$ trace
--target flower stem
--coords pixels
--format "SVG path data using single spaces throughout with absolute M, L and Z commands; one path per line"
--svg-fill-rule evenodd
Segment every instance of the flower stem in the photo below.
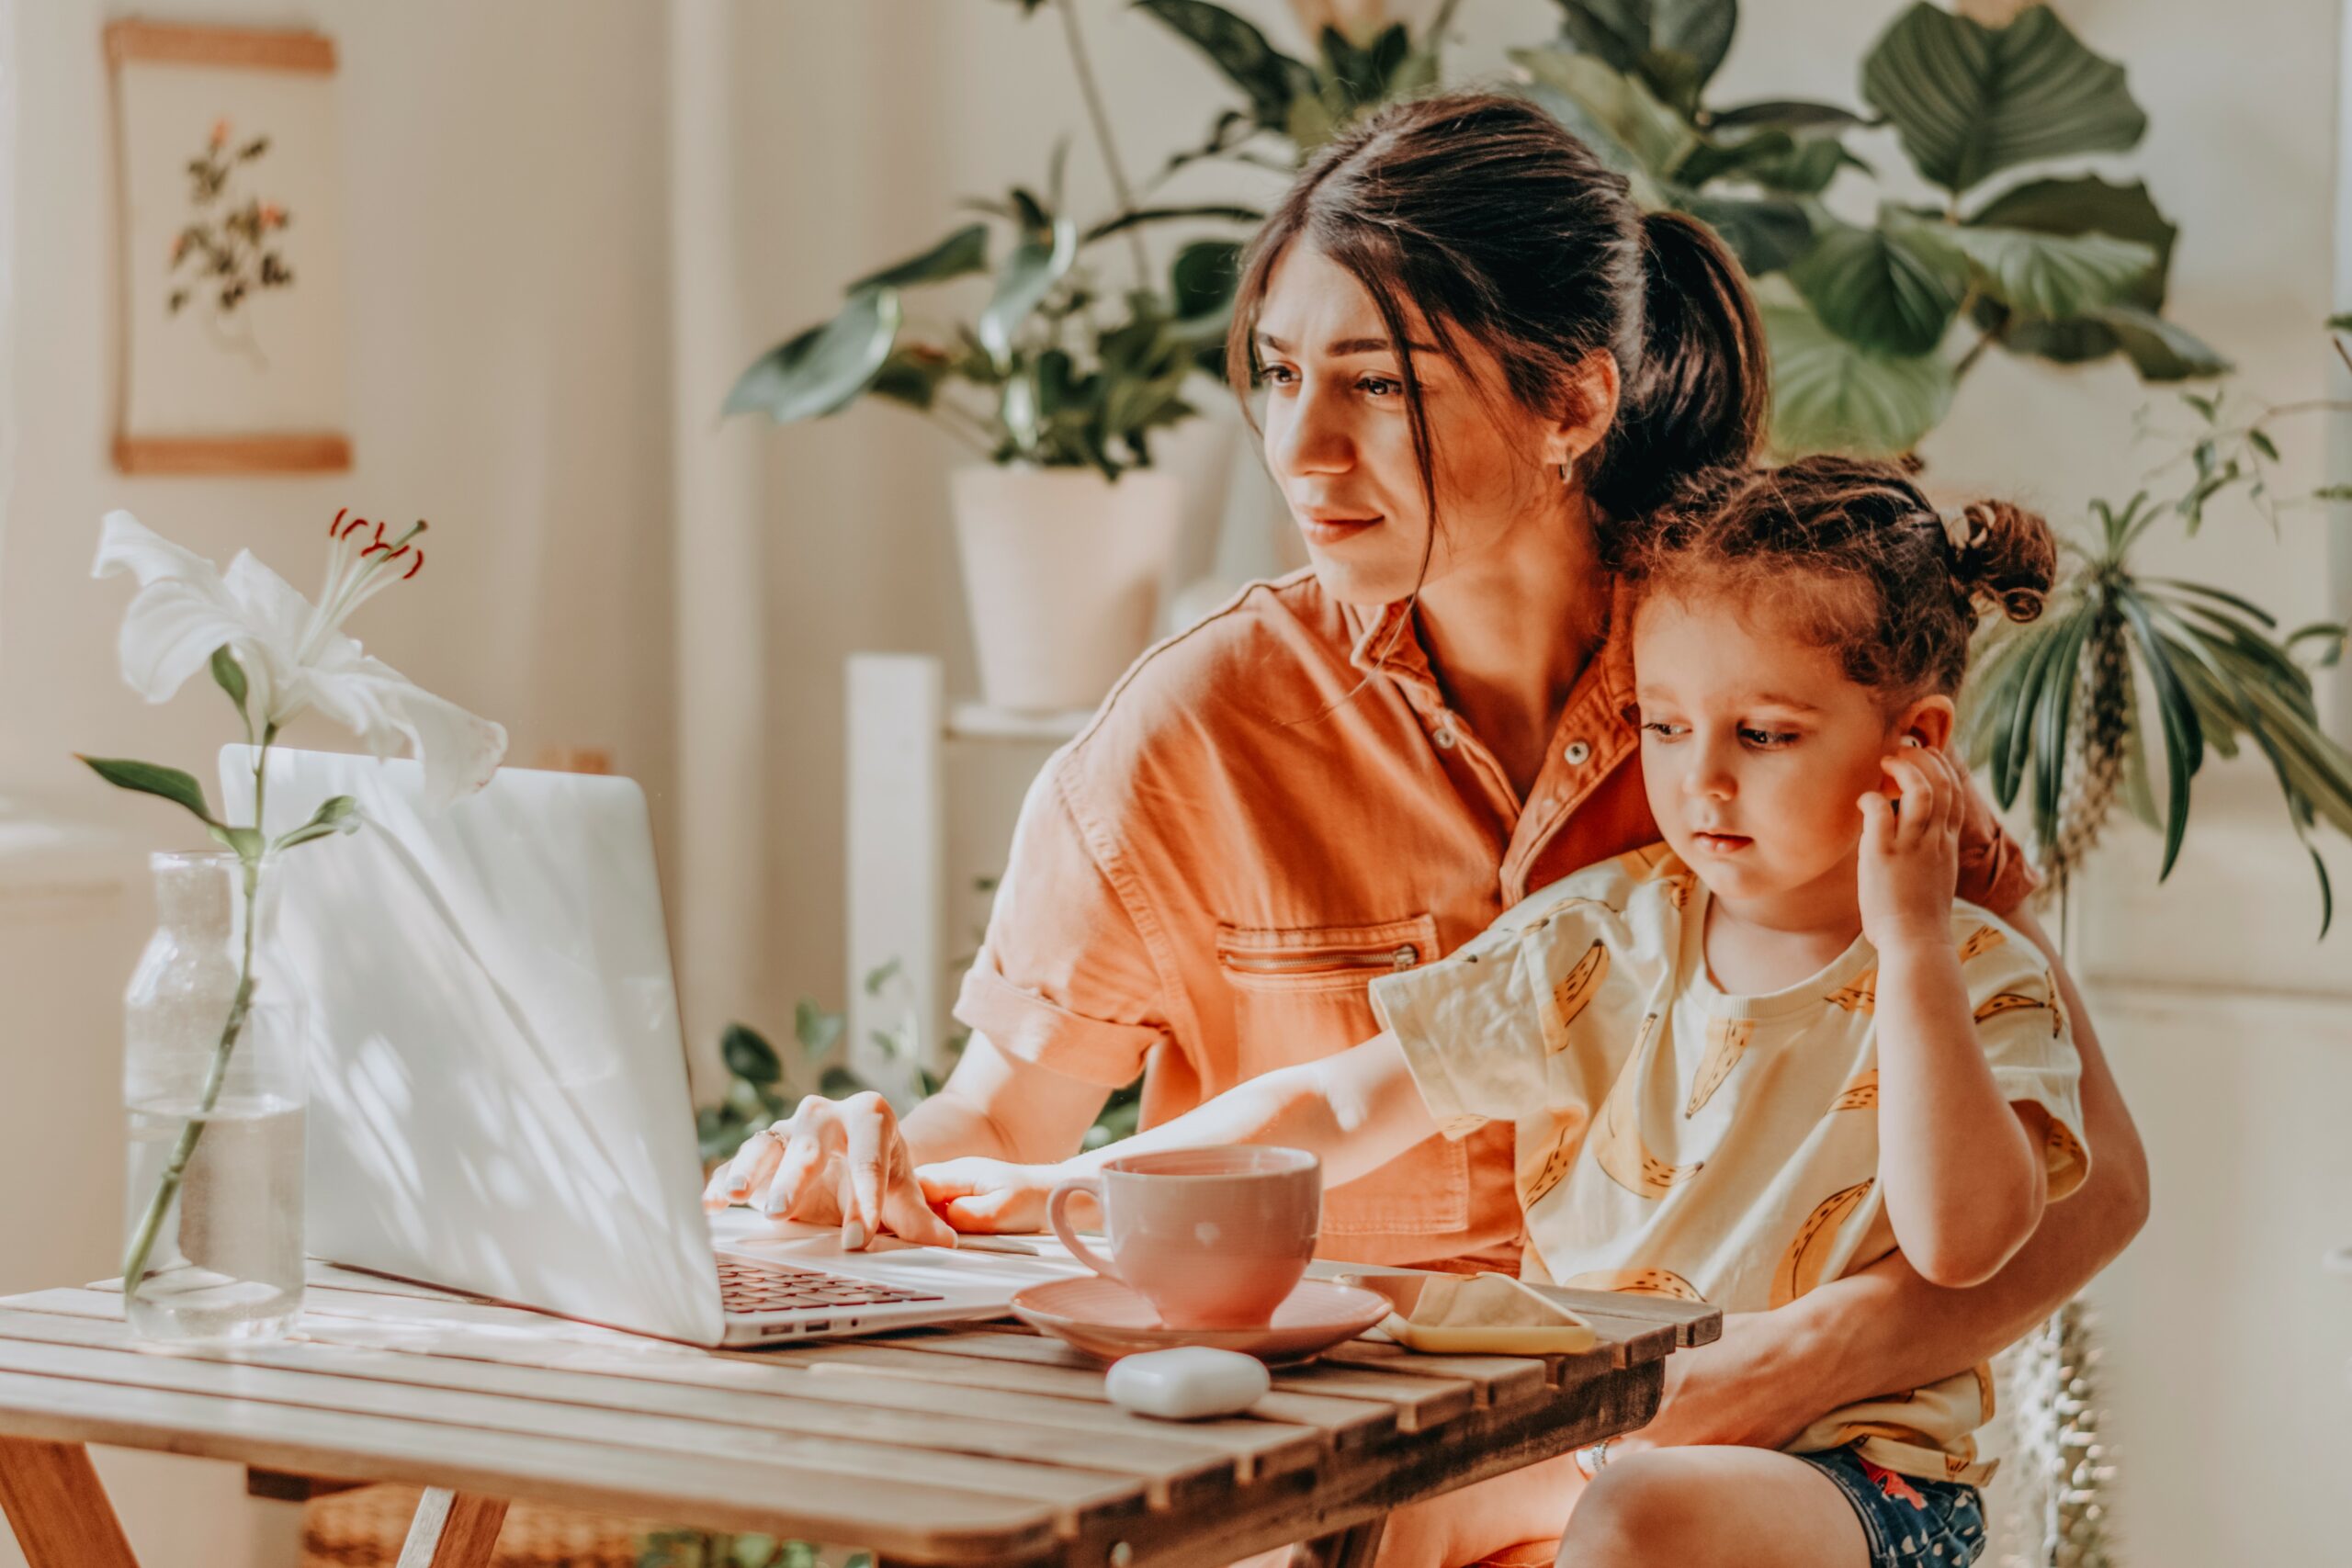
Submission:
M 1056 8 L 1061 19 L 1074 69 L 1112 186 L 1123 214 L 1136 210 L 1136 201 L 1115 146 L 1111 124 L 1081 33 L 1073 0 L 1057 0 Z M 1125 231 L 1136 274 L 1137 289 L 1152 288 L 1150 263 L 1141 236 L 1132 224 Z
M 239 983 L 207 1075 L 198 1107 L 184 1123 L 162 1177 L 126 1253 L 123 1269 L 125 1303 L 133 1299 L 146 1277 L 146 1264 L 163 1224 L 181 1189 L 189 1162 L 225 1084 L 227 1069 L 249 1013 L 255 985 L 253 972 L 261 871 L 258 859 L 249 858 L 242 862 L 245 915 Z M 275 725 L 266 727 L 255 761 L 255 800 L 254 824 L 257 831 L 264 819 L 266 754 L 277 730 Z

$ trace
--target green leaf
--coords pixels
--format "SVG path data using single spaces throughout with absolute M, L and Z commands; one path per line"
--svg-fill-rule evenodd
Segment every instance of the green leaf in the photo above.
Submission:
M 1796 141 L 1782 153 L 1770 145 L 1742 159 L 1736 175 L 1772 191 L 1793 196 L 1816 196 L 1826 190 L 1842 169 L 1851 167 L 1870 174 L 1871 166 L 1834 139 L 1819 138 Z M 1690 178 L 1690 161 L 1686 160 L 1683 177 Z
M 2326 319 L 2324 325 L 2330 332 L 2352 332 L 2352 313 L 2332 315 Z
M 2060 830 L 2064 777 L 2072 739 L 2070 729 L 2073 700 L 2081 674 L 2082 654 L 2096 626 L 2096 615 L 2086 609 L 2074 614 L 2052 637 L 2053 649 L 2041 673 L 2041 694 L 2034 713 L 2033 744 L 2035 754 L 2033 816 L 2041 842 L 2055 843 Z
M 900 959 L 893 958 L 878 965 L 865 976 L 863 984 L 867 996 L 877 996 L 901 974 L 903 966 Z
M 328 836 L 356 832 L 362 824 L 356 799 L 348 795 L 335 795 L 323 802 L 304 824 L 282 836 L 273 847 L 283 851 Z
M 928 250 L 851 283 L 843 292 L 853 295 L 868 289 L 906 288 L 939 282 L 986 270 L 987 225 L 974 223 L 956 230 Z
M 206 829 L 209 837 L 238 855 L 241 860 L 249 863 L 258 860 L 265 851 L 265 842 L 258 829 L 248 827 L 234 827 L 213 822 Z
M 1736 0 L 1559 0 L 1564 12 L 1563 31 L 1583 52 L 1598 57 L 1619 73 L 1641 78 L 1657 96 L 1687 115 L 1695 113 L 1702 89 L 1722 66 L 1738 24 Z
M 1993 782 L 1996 798 L 2005 809 L 2014 805 L 2031 761 L 2032 723 L 2044 700 L 2052 666 L 2064 638 L 2064 626 L 2046 625 L 2039 629 L 2025 655 L 2015 697 L 2007 713 L 2007 732 L 1996 738 Z
M 2343 623 L 2313 623 L 2299 628 L 2284 639 L 2284 649 L 2292 654 L 2299 646 L 2307 641 L 2318 641 L 2323 645 L 2317 653 L 2308 656 L 2311 663 L 2316 668 L 2330 669 L 2339 665 L 2348 642 L 2352 642 L 2352 626 Z
M 1707 120 L 1712 128 L 1719 130 L 1740 128 L 1774 128 L 1794 132 L 1845 130 L 1862 127 L 1870 123 L 1862 117 L 1835 105 L 1803 100 L 1762 100 L 1714 112 Z
M 2257 426 L 2248 428 L 2246 434 L 2247 442 L 2268 461 L 2277 462 L 2280 460 L 2280 453 L 2272 438 Z
M 1274 49 L 1258 28 L 1224 7 L 1203 0 L 1141 0 L 1137 7 L 1194 45 L 1249 98 L 1255 119 L 1261 128 L 1288 134 L 1294 101 L 1316 96 L 1317 85 L 1311 67 Z
M 2203 762 L 2203 738 L 2197 716 L 2150 620 L 2148 611 L 2136 594 L 2119 594 L 2120 606 L 2125 615 L 2155 691 L 2164 737 L 2167 781 L 2164 828 L 2165 846 L 2158 881 L 2167 878 L 2177 860 L 2186 829 L 2189 807 L 2189 781 Z
M 1015 250 L 998 277 L 994 294 L 977 321 L 977 333 L 981 343 L 999 367 L 1009 367 L 1014 337 L 1052 288 L 1067 275 L 1077 255 L 1077 237 L 1074 225 L 1065 217 L 1054 220 L 1051 243 L 1025 242 Z
M 1968 265 L 1950 248 L 1926 236 L 1923 224 L 1892 220 L 1880 227 L 1865 229 L 1837 222 L 1823 230 L 1811 251 L 1788 267 L 1788 275 L 1826 328 L 1854 344 L 1892 356 L 1928 355 L 1940 344 L 1968 287 Z
M 930 345 L 902 344 L 895 346 L 867 389 L 870 395 L 925 412 L 936 404 L 939 389 L 955 371 L 954 358 L 945 352 Z
M 865 391 L 888 360 L 901 319 L 900 302 L 895 290 L 882 289 L 857 294 L 831 322 L 808 330 L 767 353 L 747 368 L 725 400 L 722 415 L 764 412 L 778 424 L 827 416 L 840 411 Z
M 1701 143 L 1697 131 L 1664 104 L 1638 79 L 1621 73 L 1598 58 L 1555 48 L 1511 50 L 1508 56 L 1537 83 L 1567 98 L 1604 135 L 1654 179 L 1667 179 Z
M 1995 299 L 2030 317 L 2063 320 L 2119 302 L 2155 268 L 2157 253 L 2145 244 L 2092 233 L 2070 236 L 1997 227 L 1920 225 L 1919 232 L 1952 248 L 1966 259 L 1980 288 Z
M 1937 355 L 1909 357 L 1876 353 L 1827 330 L 1808 310 L 1776 304 L 1761 310 L 1772 353 L 1774 390 L 1773 446 L 1785 455 L 1828 451 L 1886 455 L 1906 452 L 1945 415 L 1953 389 L 1951 367 Z
M 2143 379 L 2154 382 L 2169 382 L 2222 376 L 2234 367 L 2228 358 L 2187 330 L 2140 308 L 2119 304 L 2086 313 L 2084 320 L 2105 329 L 2117 340 Z
M 820 1077 L 819 1092 L 829 1099 L 840 1100 L 864 1092 L 869 1088 L 865 1081 L 851 1069 L 839 1065 L 826 1067 Z
M 1135 209 L 1099 222 L 1085 231 L 1080 242 L 1082 247 L 1130 229 L 1167 221 L 1212 220 L 1253 225 L 1263 221 L 1266 215 L 1261 209 L 1227 204 L 1212 204 L 1193 206 Z M 1238 242 L 1208 242 L 1216 243 L 1234 243 L 1238 249 Z
M 2003 28 L 1991 28 L 1919 0 L 1886 30 L 1863 62 L 1861 96 L 1891 122 L 1923 178 L 1947 190 L 1962 193 L 2000 170 L 2030 162 L 2128 150 L 2145 133 L 2146 117 L 2129 92 L 2122 66 L 2089 51 L 2045 5 L 2030 7 Z
M 783 1063 L 771 1044 L 758 1032 L 741 1022 L 729 1022 L 722 1035 L 720 1050 L 723 1062 L 733 1075 L 758 1087 L 777 1084 L 783 1078 Z
M 804 998 L 796 1005 L 795 1024 L 796 1037 L 807 1058 L 812 1063 L 828 1055 L 838 1043 L 846 1027 L 846 1017 L 842 1013 L 824 1010 L 812 1001 Z
M 245 715 L 249 689 L 246 675 L 227 643 L 213 650 L 210 660 L 210 671 L 215 682 L 228 695 L 241 715 Z
M 1171 310 L 1178 319 L 1196 319 L 1213 316 L 1221 321 L 1227 317 L 1237 287 L 1243 247 L 1239 241 L 1205 239 L 1187 244 L 1179 252 L 1170 268 L 1170 296 Z
M 156 795 L 182 806 L 209 826 L 219 826 L 209 812 L 200 784 L 193 775 L 180 770 L 132 760 L 77 757 L 108 783 L 119 788 Z
M 2222 373 L 2227 361 L 2194 336 L 2159 317 L 2168 291 L 2169 265 L 2178 230 L 2156 209 L 2143 184 L 2115 185 L 2095 176 L 2026 181 L 2002 193 L 1968 220 L 1973 224 L 2073 236 L 2095 233 L 2149 245 L 2156 254 L 2154 267 L 2124 293 L 2112 309 L 2064 321 L 2007 321 L 2002 344 L 2009 352 L 2066 364 L 2088 363 L 2125 350 L 2145 380 L 2172 381 Z M 1981 300 L 1975 321 L 1985 331 L 1999 328 L 2007 313 L 1999 303 Z
M 1800 202 L 1780 197 L 1749 198 L 1685 193 L 1675 205 L 1713 228 L 1735 254 L 1750 278 L 1783 270 L 1813 246 L 1815 236 L 1811 219 Z
M 2275 628 L 2278 623 L 2274 615 L 2243 597 L 2209 585 L 2175 578 L 2148 578 L 2142 581 L 2148 586 L 2172 589 L 2212 599 L 2253 618 L 2264 628 Z

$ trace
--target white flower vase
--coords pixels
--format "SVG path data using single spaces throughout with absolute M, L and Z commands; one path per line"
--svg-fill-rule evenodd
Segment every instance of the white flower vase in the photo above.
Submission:
M 951 491 L 983 696 L 992 707 L 1054 712 L 1094 707 L 1151 640 L 1163 584 L 1182 522 L 1183 486 L 1172 474 L 1132 469 L 1114 483 L 1091 469 L 975 467 L 959 469 L 951 478 Z
M 137 1282 L 126 1280 L 127 1320 L 140 1338 L 164 1342 L 264 1340 L 285 1336 L 300 1312 L 304 1291 L 305 1039 L 302 998 L 287 994 L 272 969 L 277 897 L 270 862 L 252 883 L 235 854 L 153 855 L 158 923 L 125 995 L 124 1096 L 129 1134 L 125 1223 L 126 1254 L 144 1258 Z M 237 1008 L 241 975 L 253 974 L 247 1007 Z

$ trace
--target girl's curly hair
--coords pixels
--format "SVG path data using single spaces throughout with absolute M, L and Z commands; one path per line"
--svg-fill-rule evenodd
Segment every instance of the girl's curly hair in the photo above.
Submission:
M 1902 468 L 1880 461 L 1817 455 L 1773 469 L 1726 468 L 1698 476 L 1648 518 L 1608 529 L 1603 547 L 1637 599 L 1653 593 L 1728 595 L 1736 605 L 1770 610 L 1812 644 L 1837 651 L 1849 679 L 1897 700 L 1958 693 L 1981 613 L 1996 607 L 2011 621 L 2038 618 L 2057 570 L 2055 538 L 2042 517 L 2005 502 L 1980 500 L 1947 519 L 1927 500 Z

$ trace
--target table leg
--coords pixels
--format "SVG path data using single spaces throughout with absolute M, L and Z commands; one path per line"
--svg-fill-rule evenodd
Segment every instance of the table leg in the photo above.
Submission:
M 84 1445 L 0 1437 L 0 1511 L 6 1512 L 30 1568 L 139 1568 Z
M 1385 1514 L 1335 1533 L 1304 1543 L 1293 1551 L 1293 1568 L 1371 1568 L 1385 1531 Z
M 505 1499 L 428 1487 L 423 1494 L 397 1563 L 397 1568 L 486 1568 L 509 1505 Z

